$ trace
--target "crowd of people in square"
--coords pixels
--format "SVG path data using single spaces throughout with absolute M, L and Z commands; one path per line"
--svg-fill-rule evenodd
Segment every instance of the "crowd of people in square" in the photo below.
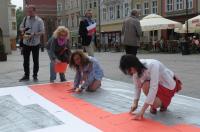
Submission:
M 132 10 L 129 17 L 123 22 L 122 32 L 123 38 L 123 42 L 125 49 L 126 54 L 122 56 L 119 62 L 119 67 L 122 72 L 126 75 L 132 76 L 134 84 L 137 87 L 133 88 L 135 94 L 131 108 L 130 113 L 134 113 L 138 106 L 139 98 L 142 90 L 146 96 L 146 99 L 142 107 L 139 112 L 134 114 L 134 119 L 138 120 L 142 119 L 146 110 L 150 107 L 150 112 L 156 115 L 158 107 L 162 113 L 167 110 L 175 93 L 180 92 L 182 84 L 180 80 L 174 72 L 168 68 L 158 60 L 150 59 L 140 59 L 137 57 L 137 52 L 140 45 L 139 41 L 142 34 L 141 26 L 138 17 L 138 10 Z M 50 61 L 50 82 L 53 84 L 56 79 L 56 74 L 59 73 L 61 82 L 65 82 L 67 80 L 65 76 L 65 71 L 61 72 L 56 72 L 55 69 L 56 65 L 60 63 L 64 63 L 74 70 L 76 74 L 75 73 L 74 84 L 73 89 L 75 93 L 80 93 L 84 91 L 93 92 L 97 91 L 102 85 L 102 80 L 104 76 L 104 71 L 98 60 L 94 56 L 94 51 L 93 47 L 94 43 L 94 38 L 95 30 L 93 30 L 93 25 L 95 25 L 95 21 L 92 18 L 92 10 L 87 10 L 85 14 L 85 18 L 80 22 L 79 34 L 81 38 L 82 42 L 82 46 L 87 53 L 84 53 L 83 50 L 77 50 L 73 51 L 71 50 L 69 41 L 70 37 L 70 32 L 68 28 L 63 26 L 59 26 L 54 32 L 52 36 L 49 40 L 46 46 Z M 34 81 L 38 81 L 39 61 L 39 49 L 40 37 L 44 32 L 44 23 L 41 18 L 36 15 L 36 9 L 34 5 L 29 5 L 27 9 L 27 15 L 24 19 L 20 27 L 22 33 L 24 37 L 22 43 L 24 63 L 24 75 L 19 81 L 29 81 L 30 71 L 30 53 L 32 53 L 33 61 L 33 77 Z M 197 43 L 196 41 L 193 43 Z

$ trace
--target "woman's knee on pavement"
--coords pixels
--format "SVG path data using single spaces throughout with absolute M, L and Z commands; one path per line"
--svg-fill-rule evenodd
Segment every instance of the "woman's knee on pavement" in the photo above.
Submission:
M 94 92 L 99 88 L 100 88 L 101 85 L 101 81 L 97 80 L 95 80 L 89 87 L 87 90 L 89 92 Z

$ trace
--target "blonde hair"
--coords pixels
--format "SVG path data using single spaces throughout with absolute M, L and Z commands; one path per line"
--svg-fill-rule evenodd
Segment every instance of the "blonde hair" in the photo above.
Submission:
M 54 31 L 53 36 L 54 38 L 58 38 L 61 32 L 63 32 L 67 34 L 67 39 L 69 39 L 70 33 L 69 29 L 64 26 L 58 26 L 58 28 Z

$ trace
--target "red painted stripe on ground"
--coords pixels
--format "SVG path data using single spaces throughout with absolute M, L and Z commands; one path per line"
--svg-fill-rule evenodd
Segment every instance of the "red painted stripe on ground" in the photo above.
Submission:
M 49 100 L 55 104 L 59 106 L 65 110 L 70 112 L 74 115 L 81 119 L 98 128 L 105 132 L 147 132 L 145 131 L 152 132 L 189 132 L 187 131 L 196 132 L 200 132 L 200 128 L 198 128 L 194 126 L 189 125 L 185 125 L 167 126 L 160 123 L 152 120 L 146 119 L 143 121 L 136 121 L 132 120 L 132 116 L 130 114 L 126 113 L 116 115 L 109 112 L 103 110 L 81 99 L 74 97 L 70 91 L 72 87 L 72 83 L 64 83 L 60 84 L 56 84 L 42 85 L 31 86 L 32 90 L 33 90 L 45 98 Z

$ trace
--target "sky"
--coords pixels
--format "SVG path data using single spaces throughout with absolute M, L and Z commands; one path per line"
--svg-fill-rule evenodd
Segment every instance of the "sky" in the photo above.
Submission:
M 11 3 L 17 6 L 17 9 L 19 7 L 23 7 L 23 0 L 11 0 Z

